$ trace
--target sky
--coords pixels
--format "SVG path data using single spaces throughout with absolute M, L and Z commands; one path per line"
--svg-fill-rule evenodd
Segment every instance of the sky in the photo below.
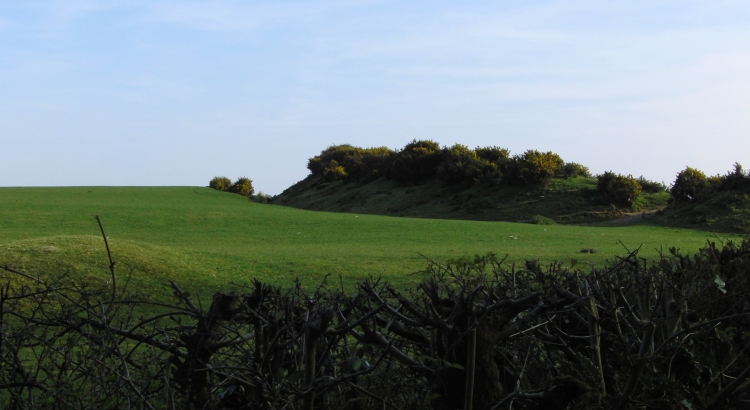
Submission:
M 274 196 L 308 175 L 307 160 L 334 143 L 399 149 L 414 139 L 431 139 L 443 145 L 500 146 L 518 154 L 530 149 L 555 152 L 568 162 L 583 163 L 595 174 L 610 170 L 670 184 L 679 171 L 690 165 L 710 175 L 727 173 L 736 161 L 750 167 L 750 2 L 746 1 L 443 1 L 318 0 L 312 1 L 13 0 L 0 3 L 0 186 L 206 186 L 213 176 L 249 177 L 257 190 Z

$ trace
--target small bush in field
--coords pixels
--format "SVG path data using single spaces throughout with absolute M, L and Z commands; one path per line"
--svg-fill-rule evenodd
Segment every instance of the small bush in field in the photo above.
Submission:
M 210 181 L 209 186 L 211 188 L 222 191 L 229 191 L 232 186 L 231 180 L 229 178 L 217 176 Z
M 631 207 L 642 191 L 642 188 L 638 181 L 630 175 L 625 176 L 608 171 L 597 176 L 597 191 L 606 199 L 610 201 L 614 204 L 625 204 Z
M 267 204 L 268 202 L 268 196 L 262 192 L 258 192 L 258 194 L 252 199 L 256 202 L 263 204 Z
M 250 198 L 254 192 L 254 189 L 252 185 L 252 181 L 250 179 L 243 177 L 237 179 L 231 187 L 230 191 L 246 197 Z
M 571 178 L 579 176 L 586 177 L 591 177 L 590 173 L 589 168 L 581 164 L 573 162 L 565 163 L 559 171 L 559 175 Z
M 554 225 L 557 223 L 551 218 L 540 215 L 533 215 L 531 219 L 531 223 L 541 225 Z
M 672 199 L 677 202 L 685 202 L 700 198 L 702 196 L 707 193 L 710 184 L 708 179 L 702 171 L 687 166 L 686 169 L 678 173 L 675 181 L 670 191 Z

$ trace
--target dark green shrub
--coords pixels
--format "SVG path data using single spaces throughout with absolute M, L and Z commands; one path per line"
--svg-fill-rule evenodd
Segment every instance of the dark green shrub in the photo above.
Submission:
M 490 147 L 477 147 L 475 150 L 476 154 L 480 159 L 485 160 L 498 166 L 498 168 L 502 168 L 506 166 L 510 159 L 510 152 L 508 149 L 502 148 L 495 146 Z
M 750 176 L 743 169 L 742 165 L 736 162 L 733 167 L 733 171 L 728 172 L 728 173 L 720 178 L 719 189 L 724 190 L 734 190 L 750 184 Z
M 485 179 L 493 179 L 497 181 L 501 181 L 505 172 L 506 174 L 511 160 L 510 155 L 510 150 L 495 146 L 490 147 L 477 147 L 475 151 L 478 157 L 483 160 L 495 165 L 495 169 L 490 174 L 485 175 Z
M 341 145 L 334 145 L 327 148 L 319 155 L 308 160 L 308 168 L 314 176 L 324 176 L 325 171 L 332 166 L 332 161 L 335 161 L 333 166 L 337 167 L 344 163 L 345 159 L 350 156 L 355 155 L 362 149 L 346 144 Z
M 217 176 L 210 181 L 209 186 L 211 188 L 222 191 L 229 191 L 232 185 L 231 180 L 225 177 Z
M 371 180 L 386 174 L 390 166 L 394 152 L 387 147 L 361 148 L 346 144 L 329 147 L 319 155 L 308 160 L 308 168 L 314 176 L 322 176 L 331 181 L 337 180 L 356 181 Z
M 263 204 L 268 204 L 269 199 L 267 195 L 262 192 L 257 192 L 259 193 L 252 198 L 255 202 Z
M 560 156 L 552 152 L 543 153 L 536 150 L 528 150 L 523 154 L 512 157 L 509 166 L 508 175 L 504 180 L 510 184 L 523 184 L 530 185 L 548 181 L 551 178 L 563 167 L 564 163 Z
M 405 184 L 417 183 L 435 176 L 441 161 L 441 150 L 438 143 L 430 140 L 413 140 L 395 155 L 395 159 L 389 173 L 390 177 L 398 182 Z
M 710 184 L 705 174 L 701 171 L 687 166 L 686 169 L 678 173 L 670 192 L 673 201 L 678 202 L 686 202 L 699 199 L 707 193 Z
M 573 162 L 565 163 L 559 171 L 557 175 L 564 176 L 570 178 L 581 176 L 582 177 L 591 177 L 589 168 L 581 164 Z
M 497 165 L 478 157 L 476 152 L 461 144 L 457 144 L 443 150 L 442 161 L 437 171 L 437 175 L 440 180 L 447 184 L 454 184 L 463 183 L 469 185 L 475 184 L 483 179 L 496 173 L 497 169 Z
M 597 176 L 597 191 L 607 200 L 614 204 L 624 204 L 630 206 L 636 201 L 642 190 L 642 188 L 638 181 L 630 175 L 625 176 L 608 171 Z
M 359 148 L 345 157 L 342 164 L 347 175 L 347 180 L 360 181 L 369 181 L 386 175 L 395 153 L 390 149 L 386 147 L 377 147 L 373 148 Z
M 335 181 L 344 180 L 348 175 L 344 167 L 340 165 L 336 160 L 331 160 L 323 170 L 323 176 L 326 181 Z
M 230 191 L 237 194 L 250 198 L 251 198 L 253 193 L 254 193 L 254 189 L 252 185 L 252 181 L 250 179 L 243 177 L 239 177 L 232 185 Z
M 669 189 L 665 184 L 649 180 L 642 176 L 640 176 L 637 180 L 640 185 L 641 185 L 643 192 L 652 193 L 667 192 Z
M 533 215 L 531 219 L 531 223 L 541 225 L 555 225 L 556 223 L 554 219 L 540 215 Z

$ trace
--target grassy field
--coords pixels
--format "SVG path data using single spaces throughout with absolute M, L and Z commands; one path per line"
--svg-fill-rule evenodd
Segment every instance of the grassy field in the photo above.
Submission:
M 557 260 L 568 263 L 575 257 L 579 266 L 598 264 L 640 246 L 642 257 L 654 258 L 662 247 L 673 246 L 692 252 L 716 236 L 708 232 L 637 225 L 602 227 L 567 226 L 389 217 L 343 213 L 314 212 L 281 206 L 257 204 L 237 195 L 196 187 L 72 187 L 68 188 L 0 188 L 0 263 L 33 272 L 65 270 L 102 282 L 107 280 L 105 251 L 94 216 L 98 214 L 103 221 L 121 276 L 132 273 L 134 287 L 146 293 L 158 290 L 169 277 L 188 287 L 207 294 L 225 287 L 228 282 L 247 283 L 254 277 L 277 284 L 289 285 L 296 276 L 309 286 L 315 285 L 327 274 L 342 275 L 347 287 L 368 276 L 381 276 L 399 286 L 407 287 L 419 281 L 420 276 L 408 274 L 426 267 L 427 258 L 438 260 L 491 252 L 508 256 L 508 262 L 522 262 L 527 259 L 538 259 L 545 263 Z M 580 253 L 581 248 L 595 248 L 596 254 Z M 724 234 L 720 239 L 740 238 Z

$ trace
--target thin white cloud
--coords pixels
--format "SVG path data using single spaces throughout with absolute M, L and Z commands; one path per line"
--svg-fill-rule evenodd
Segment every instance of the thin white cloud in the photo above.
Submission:
M 269 1 L 247 2 L 235 0 L 211 0 L 209 1 L 165 1 L 155 2 L 149 6 L 157 18 L 164 21 L 200 30 L 226 32 L 238 31 L 243 32 L 262 30 L 293 26 L 305 23 L 312 23 L 325 20 L 338 12 L 354 8 L 361 8 L 373 3 L 372 1 L 353 2 L 349 1 Z

